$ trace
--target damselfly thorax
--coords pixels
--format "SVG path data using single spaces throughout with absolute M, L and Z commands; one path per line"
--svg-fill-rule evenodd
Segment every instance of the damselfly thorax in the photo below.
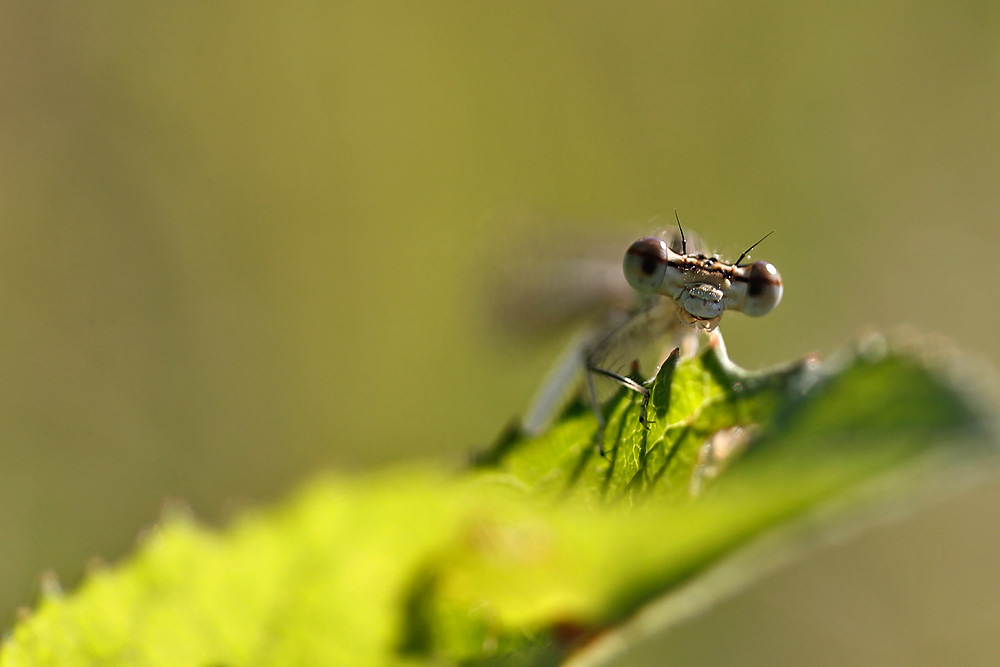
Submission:
M 731 264 L 718 257 L 704 254 L 702 242 L 695 235 L 685 235 L 678 222 L 678 228 L 636 241 L 625 252 L 623 266 L 624 280 L 632 289 L 632 305 L 610 309 L 574 340 L 573 345 L 562 355 L 534 400 L 523 422 L 524 429 L 530 433 L 539 432 L 548 424 L 582 374 L 587 398 L 598 420 L 597 446 L 603 456 L 604 418 L 598 380 L 604 378 L 641 394 L 643 398 L 640 421 L 646 423 L 645 407 L 650 395 L 645 380 L 652 377 L 669 352 L 676 347 L 688 350 L 696 349 L 698 334 L 715 332 L 725 311 L 739 311 L 751 316 L 761 316 L 773 309 L 781 299 L 783 286 L 775 266 L 763 261 L 743 264 L 756 243 Z

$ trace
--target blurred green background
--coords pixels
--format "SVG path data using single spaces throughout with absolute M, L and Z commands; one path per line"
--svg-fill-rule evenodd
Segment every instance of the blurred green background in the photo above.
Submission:
M 958 2 L 739 3 L 379 2 L 308 3 L 284 8 L 266 3 L 5 3 L 0 9 L 0 425 L 0 627 L 10 627 L 16 607 L 33 601 L 40 571 L 53 568 L 71 586 L 91 558 L 120 559 L 168 499 L 183 499 L 206 521 L 222 521 L 237 508 L 276 501 L 319 469 L 360 469 L 431 455 L 453 462 L 490 440 L 526 403 L 559 342 L 524 348 L 491 330 L 482 286 L 493 271 L 489 247 L 515 243 L 542 224 L 543 216 L 495 215 L 515 205 L 550 214 L 562 233 L 646 233 L 646 220 L 679 208 L 685 222 L 731 258 L 770 229 L 777 230 L 755 253 L 779 266 L 787 288 L 782 306 L 761 321 L 731 316 L 724 326 L 732 358 L 749 368 L 836 349 L 867 329 L 905 325 L 949 336 L 990 366 L 1000 363 L 995 267 L 1000 239 L 1000 4 L 973 0 Z M 769 577 L 684 626 L 621 657 L 620 665 L 676 664 L 881 665 L 995 664 L 1000 619 L 1000 484 L 989 484 L 814 555 Z

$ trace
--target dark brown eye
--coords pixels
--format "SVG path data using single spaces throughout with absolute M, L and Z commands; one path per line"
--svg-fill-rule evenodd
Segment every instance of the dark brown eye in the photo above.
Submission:
M 746 298 L 742 311 L 751 316 L 761 316 L 771 311 L 778 303 L 782 297 L 783 289 L 780 275 L 773 265 L 762 260 L 753 263 L 750 268 L 748 279 Z
M 647 237 L 634 242 L 626 253 L 623 264 L 623 271 L 628 284 L 638 291 L 646 293 L 655 291 L 661 284 L 665 275 L 668 252 L 667 245 L 662 239 Z

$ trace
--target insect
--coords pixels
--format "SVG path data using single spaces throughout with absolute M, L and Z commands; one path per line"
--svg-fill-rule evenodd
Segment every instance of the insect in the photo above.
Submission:
M 622 265 L 625 280 L 632 290 L 634 299 L 632 306 L 615 314 L 608 315 L 581 335 L 557 363 L 542 390 L 536 397 L 524 420 L 524 430 L 530 433 L 540 431 L 565 393 L 565 387 L 574 383 L 582 368 L 585 379 L 586 397 L 598 420 L 597 447 L 600 454 L 607 457 L 602 441 L 606 423 L 596 380 L 606 378 L 642 395 L 639 423 L 648 428 L 647 408 L 651 392 L 638 372 L 642 358 L 654 355 L 657 367 L 664 360 L 666 348 L 678 345 L 688 350 L 696 343 L 698 334 L 715 332 L 725 311 L 739 311 L 754 317 L 765 315 L 775 307 L 782 297 L 783 287 L 780 275 L 773 265 L 765 261 L 743 264 L 751 252 L 767 235 L 749 247 L 731 264 L 714 255 L 703 254 L 700 238 L 685 235 L 678 217 L 677 228 L 635 241 L 626 251 Z

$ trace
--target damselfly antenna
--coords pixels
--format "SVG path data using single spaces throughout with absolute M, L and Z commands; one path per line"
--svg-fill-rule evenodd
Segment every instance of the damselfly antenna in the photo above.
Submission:
M 686 241 L 683 229 L 680 222 L 678 213 L 676 207 L 674 210 L 675 216 L 681 237 L 682 245 L 681 254 L 685 255 L 687 254 L 686 247 Z
M 734 264 L 735 267 L 740 267 L 740 264 L 743 259 L 746 258 L 750 251 L 758 245 L 769 236 L 775 232 L 772 230 L 742 253 L 738 259 Z

